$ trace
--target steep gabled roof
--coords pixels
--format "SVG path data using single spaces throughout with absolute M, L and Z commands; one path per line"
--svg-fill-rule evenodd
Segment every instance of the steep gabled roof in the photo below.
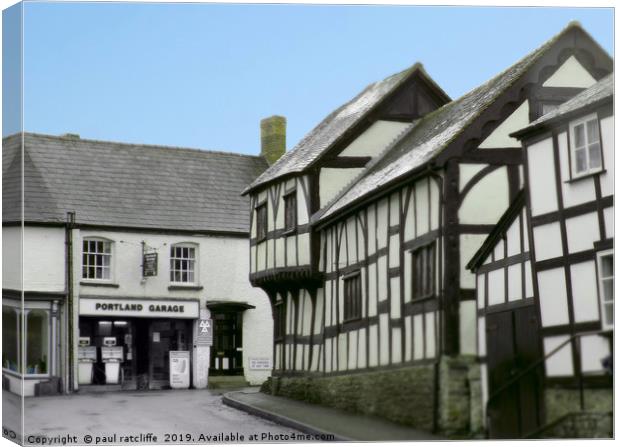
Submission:
M 613 96 L 614 90 L 614 78 L 613 73 L 610 73 L 595 84 L 560 105 L 554 110 L 542 116 L 525 127 L 511 134 L 514 137 L 519 138 L 538 129 L 544 128 L 553 123 L 559 121 L 580 111 L 605 102 L 610 102 Z
M 577 29 L 586 34 L 577 22 L 571 22 L 565 29 L 541 46 L 495 77 L 456 100 L 449 103 L 421 118 L 417 124 L 372 162 L 336 197 L 312 218 L 313 223 L 324 221 L 354 204 L 381 191 L 385 187 L 428 167 L 436 157 L 506 91 L 518 80 L 563 36 L 572 30 Z
M 447 100 L 451 99 L 443 91 L 428 75 L 420 62 L 407 69 L 368 86 L 354 98 L 330 114 L 311 131 L 291 150 L 285 153 L 282 157 L 246 188 L 244 194 L 266 183 L 288 174 L 301 172 L 308 167 L 336 143 L 347 131 L 360 122 L 394 91 L 415 74 L 421 74 L 430 85 L 442 96 Z
M 76 211 L 76 223 L 102 226 L 241 233 L 249 233 L 249 200 L 239 195 L 243 188 L 267 168 L 267 164 L 262 157 L 193 149 L 120 143 L 25 133 L 23 157 L 24 169 L 24 218 L 26 222 L 47 223 L 61 223 L 66 221 L 66 212 Z M 3 139 L 3 222 L 16 222 L 20 220 L 21 198 L 21 133 Z

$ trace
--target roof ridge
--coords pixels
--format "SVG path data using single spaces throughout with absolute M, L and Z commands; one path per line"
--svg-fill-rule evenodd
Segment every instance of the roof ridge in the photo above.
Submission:
M 167 150 L 185 151 L 206 154 L 213 154 L 228 155 L 251 158 L 255 158 L 259 159 L 264 158 L 260 155 L 245 154 L 229 151 L 206 149 L 178 146 L 151 144 L 123 142 L 121 141 L 81 138 L 64 137 L 60 135 L 47 134 L 43 133 L 25 131 L 23 132 L 19 132 L 3 137 L 3 140 L 15 137 L 23 133 L 26 136 L 40 137 L 71 142 L 83 142 L 99 144 L 108 144 L 131 147 L 132 148 L 151 148 Z

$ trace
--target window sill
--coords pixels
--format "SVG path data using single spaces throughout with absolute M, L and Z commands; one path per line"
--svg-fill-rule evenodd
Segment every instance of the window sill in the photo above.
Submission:
M 108 282 L 86 281 L 82 280 L 84 281 L 80 281 L 80 285 L 84 286 L 99 287 L 119 288 L 119 284 L 115 283 Z
M 203 290 L 203 286 L 198 285 L 194 285 L 188 284 L 189 285 L 179 284 L 176 284 L 168 286 L 168 290 L 172 291 L 175 290 L 187 290 L 196 291 Z
M 568 184 L 577 182 L 581 180 L 590 178 L 603 174 L 607 172 L 605 169 L 602 169 L 597 171 L 570 178 L 570 179 L 563 181 Z
M 51 376 L 47 373 L 33 374 L 22 374 L 18 372 L 9 369 L 3 368 L 2 370 L 3 374 L 4 374 L 20 379 L 28 380 L 41 379 L 45 379 L 50 377 Z

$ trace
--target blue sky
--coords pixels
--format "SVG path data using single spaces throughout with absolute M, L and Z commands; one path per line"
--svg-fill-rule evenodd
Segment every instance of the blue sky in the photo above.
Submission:
M 370 83 L 419 62 L 448 94 L 455 99 L 501 71 L 560 31 L 572 19 L 578 20 L 609 53 L 613 52 L 613 10 L 609 8 L 506 8 L 458 7 L 180 4 L 77 3 L 25 3 L 24 10 L 24 130 L 52 134 L 77 133 L 86 138 L 204 148 L 255 154 L 259 151 L 259 119 L 274 114 L 286 115 L 288 122 L 287 148 L 291 148 L 323 118 Z M 19 120 L 4 106 L 3 132 L 5 136 L 19 130 Z M 3 86 L 6 102 L 16 97 L 10 75 Z M 15 25 L 4 11 L 5 44 Z M 5 77 L 14 55 L 4 61 Z

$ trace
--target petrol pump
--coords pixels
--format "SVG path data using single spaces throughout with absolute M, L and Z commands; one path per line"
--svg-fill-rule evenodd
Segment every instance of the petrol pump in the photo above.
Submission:
M 93 381 L 93 365 L 97 360 L 97 350 L 96 346 L 90 346 L 90 337 L 79 337 L 78 354 L 78 385 L 90 385 Z
M 106 384 L 116 384 L 120 383 L 120 364 L 124 361 L 123 348 L 122 346 L 116 346 L 116 337 L 104 337 L 103 341 L 103 345 L 101 348 L 101 353 L 102 361 L 105 365 Z

